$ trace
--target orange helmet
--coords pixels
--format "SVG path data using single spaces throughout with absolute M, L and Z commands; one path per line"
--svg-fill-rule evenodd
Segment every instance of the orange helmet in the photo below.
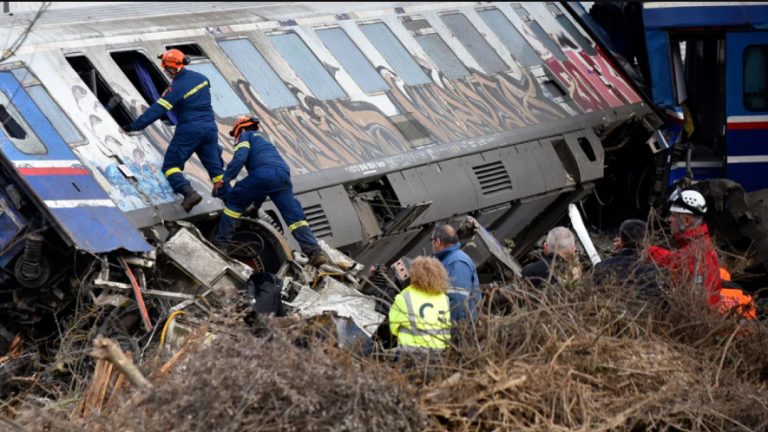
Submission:
M 236 141 L 241 132 L 243 128 L 250 126 L 258 126 L 260 122 L 258 118 L 254 116 L 250 117 L 245 116 L 237 118 L 233 124 L 233 128 L 229 133 Z
M 164 69 L 169 69 L 173 70 L 177 73 L 183 69 L 185 65 L 189 65 L 191 59 L 178 49 L 170 49 L 158 57 L 161 61 L 161 67 Z

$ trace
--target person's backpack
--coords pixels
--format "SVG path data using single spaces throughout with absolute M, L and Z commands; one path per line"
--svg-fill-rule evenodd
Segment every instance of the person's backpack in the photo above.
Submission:
M 282 281 L 272 273 L 263 272 L 261 273 L 253 273 L 249 279 L 246 287 L 248 295 L 252 298 L 251 309 L 258 314 L 267 314 L 272 313 L 279 317 L 287 315 L 281 300 Z

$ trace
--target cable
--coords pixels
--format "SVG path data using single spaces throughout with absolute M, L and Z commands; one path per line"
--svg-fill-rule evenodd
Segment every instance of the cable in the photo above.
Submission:
M 179 315 L 183 315 L 187 313 L 181 310 L 177 310 L 172 312 L 166 321 L 163 327 L 160 338 L 160 345 L 163 346 L 164 344 L 167 332 L 169 330 L 171 322 Z
M 16 51 L 21 47 L 31 32 L 34 26 L 43 13 L 48 9 L 52 2 L 44 2 L 38 10 L 36 14 L 32 20 L 25 29 L 13 43 L 10 47 L 4 51 L 2 57 L 0 57 L 0 63 L 15 55 Z

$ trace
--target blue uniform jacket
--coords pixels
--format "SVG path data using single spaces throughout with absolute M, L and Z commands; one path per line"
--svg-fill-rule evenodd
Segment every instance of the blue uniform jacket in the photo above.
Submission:
M 473 319 L 477 317 L 477 304 L 481 298 L 481 294 L 479 288 L 479 281 L 474 263 L 468 255 L 460 249 L 460 242 L 434 254 L 439 261 L 440 260 L 448 273 L 452 285 L 447 292 L 451 305 L 451 316 L 454 321 L 465 319 L 468 311 Z
M 249 174 L 262 167 L 266 167 L 283 168 L 288 173 L 289 167 L 273 144 L 268 141 L 259 133 L 252 131 L 245 131 L 239 135 L 239 140 L 234 149 L 234 155 L 227 168 L 224 175 L 224 182 L 227 183 L 237 177 L 244 164 Z
M 185 68 L 174 78 L 168 90 L 137 119 L 129 126 L 133 130 L 142 130 L 165 114 L 170 110 L 174 111 L 178 118 L 178 126 L 189 124 L 197 124 L 215 127 L 215 117 L 211 106 L 210 83 L 204 75 Z

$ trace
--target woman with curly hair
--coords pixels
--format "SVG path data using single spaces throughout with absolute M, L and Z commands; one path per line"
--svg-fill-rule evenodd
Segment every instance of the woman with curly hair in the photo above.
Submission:
M 446 291 L 449 279 L 447 273 L 441 263 L 437 259 L 429 257 L 418 257 L 413 262 L 410 270 L 411 276 L 411 284 L 396 296 L 393 304 L 389 312 L 389 325 L 392 334 L 398 338 L 399 351 L 424 351 L 441 350 L 446 348 L 451 334 L 451 322 L 449 301 Z

